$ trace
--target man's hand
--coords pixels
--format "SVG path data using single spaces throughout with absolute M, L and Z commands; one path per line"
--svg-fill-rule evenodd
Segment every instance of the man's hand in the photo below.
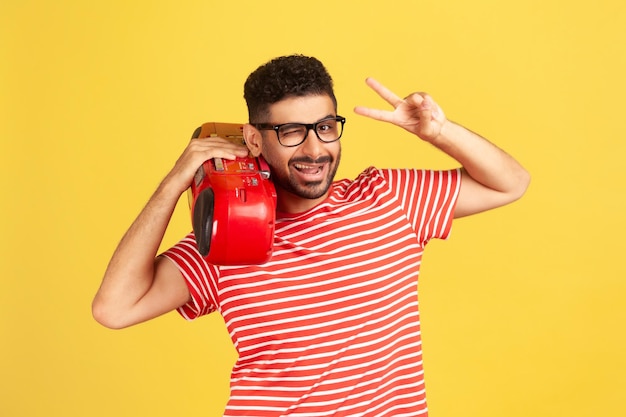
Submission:
M 169 174 L 165 178 L 164 182 L 171 182 L 175 184 L 178 192 L 182 194 L 190 185 L 195 174 L 198 168 L 206 161 L 213 158 L 220 158 L 233 160 L 237 157 L 244 157 L 248 155 L 248 150 L 246 146 L 242 144 L 240 145 L 219 137 L 193 138 L 176 162 Z
M 394 107 L 394 111 L 375 109 L 361 106 L 357 106 L 354 110 L 357 114 L 381 121 L 388 122 L 403 128 L 408 131 L 416 135 L 425 141 L 432 142 L 440 135 L 443 127 L 447 120 L 442 110 L 428 94 L 424 93 L 413 93 L 403 99 L 398 96 L 373 78 L 367 78 L 366 83 L 371 88 L 382 98 Z

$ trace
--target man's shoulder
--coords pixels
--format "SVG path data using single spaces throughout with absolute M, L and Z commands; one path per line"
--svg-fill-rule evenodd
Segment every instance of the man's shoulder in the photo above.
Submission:
M 391 177 L 410 174 L 412 172 L 417 172 L 421 170 L 396 168 L 379 168 L 375 166 L 369 166 L 358 174 L 354 179 L 343 179 L 335 182 L 335 185 L 343 186 L 347 188 L 352 187 L 358 187 L 373 182 L 388 181 Z
M 384 170 L 378 168 L 374 166 L 369 166 L 363 170 L 355 177 L 350 179 L 346 178 L 336 181 L 335 180 L 335 184 L 343 184 L 348 185 L 361 183 L 365 181 L 370 181 L 379 178 Z
M 341 200 L 347 199 L 350 200 L 354 198 L 358 199 L 366 197 L 369 194 L 386 187 L 387 181 L 387 176 L 384 169 L 380 169 L 374 166 L 370 166 L 359 173 L 355 178 L 351 179 L 346 178 L 341 180 L 335 181 L 333 185 L 333 195 Z

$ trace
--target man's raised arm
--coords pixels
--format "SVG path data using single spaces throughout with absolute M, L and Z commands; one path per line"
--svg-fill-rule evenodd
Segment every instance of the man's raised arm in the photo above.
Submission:
M 247 156 L 248 150 L 244 145 L 236 145 L 224 139 L 212 137 L 192 140 L 123 237 L 114 253 L 106 271 L 101 285 L 92 303 L 92 312 L 95 319 L 104 326 L 112 328 L 124 328 L 148 320 L 170 311 L 186 303 L 190 296 L 187 286 L 175 265 L 167 259 L 155 258 L 176 205 L 181 195 L 188 188 L 197 169 L 204 161 L 216 157 L 227 159 Z
M 508 204 L 518 199 L 525 193 L 530 181 L 530 175 L 513 157 L 481 136 L 447 119 L 442 110 L 429 95 L 422 93 L 413 93 L 402 99 L 372 78 L 367 78 L 367 84 L 395 109 L 391 111 L 375 109 L 360 106 L 355 108 L 356 113 L 374 119 L 391 123 L 403 128 L 435 146 L 459 162 L 462 167 L 462 183 L 455 211 L 455 217 L 462 217 Z

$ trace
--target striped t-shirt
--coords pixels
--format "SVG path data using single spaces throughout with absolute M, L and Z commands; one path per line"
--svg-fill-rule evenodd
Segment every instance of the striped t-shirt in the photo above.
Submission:
M 459 171 L 385 170 L 370 168 L 354 180 L 344 180 L 333 183 L 329 197 L 311 210 L 297 215 L 277 214 L 273 256 L 261 266 L 209 266 L 197 251 L 193 234 L 189 235 L 164 254 L 178 265 L 191 291 L 191 301 L 177 311 L 190 320 L 216 310 L 220 312 L 239 356 L 231 375 L 231 393 L 224 416 L 427 416 L 417 293 L 417 283 L 424 245 L 432 238 L 448 238 L 460 185 Z

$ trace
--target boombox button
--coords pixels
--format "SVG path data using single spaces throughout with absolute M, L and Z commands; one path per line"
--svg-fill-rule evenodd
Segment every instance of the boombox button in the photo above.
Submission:
M 218 171 L 224 171 L 225 169 L 223 161 L 221 158 L 214 158 L 215 169 Z
M 242 188 L 237 188 L 236 191 L 236 195 L 239 199 L 241 201 L 245 203 L 246 201 L 246 190 Z

